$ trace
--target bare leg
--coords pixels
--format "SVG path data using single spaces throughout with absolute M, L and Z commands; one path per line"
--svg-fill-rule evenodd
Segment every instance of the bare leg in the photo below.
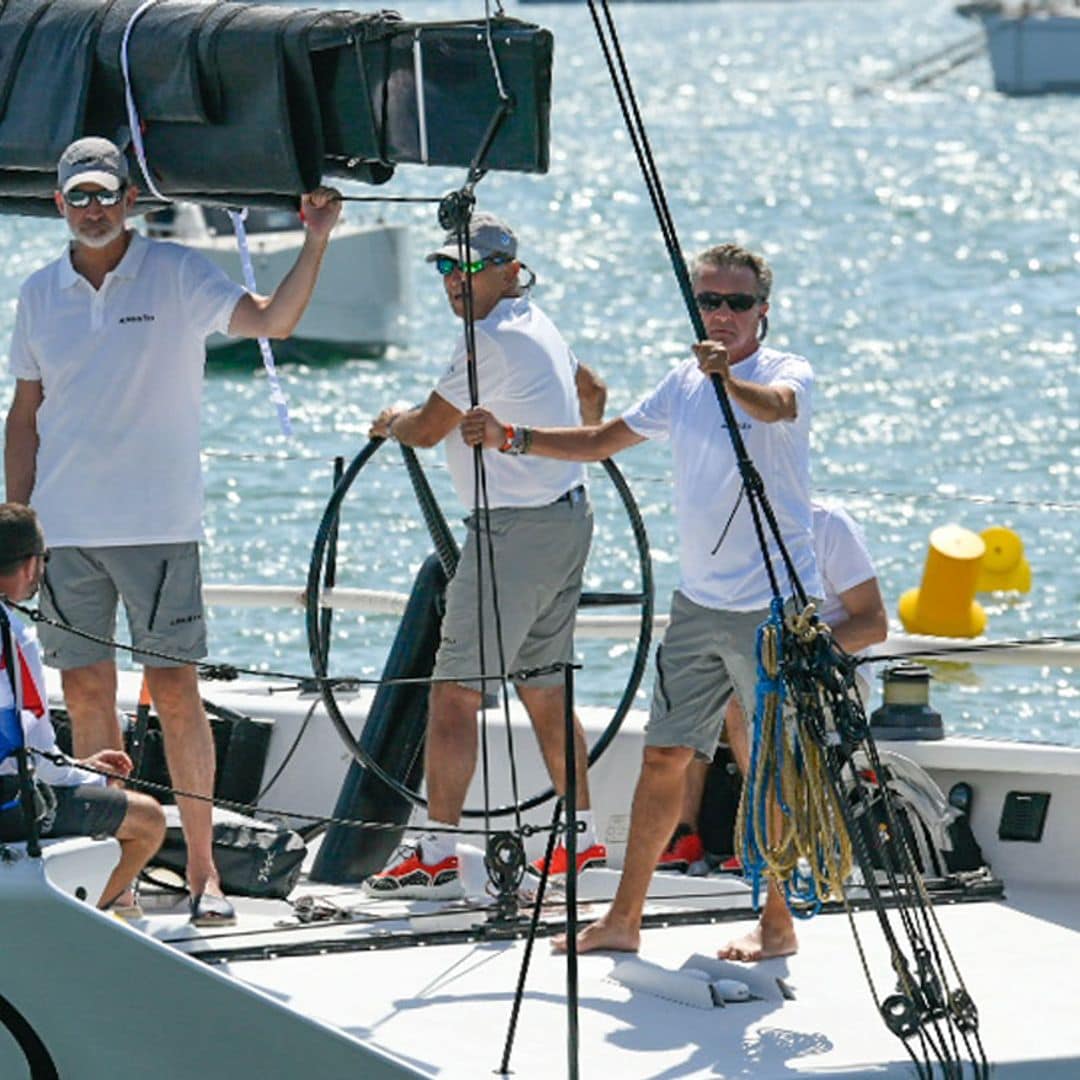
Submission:
M 195 667 L 190 666 L 177 667 L 146 667 L 145 678 L 161 722 L 170 777 L 175 788 L 208 797 L 212 795 L 215 770 L 215 750 L 208 720 L 202 706 Z M 221 895 L 221 888 L 212 853 L 212 805 L 208 801 L 177 798 L 187 849 L 187 881 L 192 897 L 204 894 Z
M 578 934 L 578 947 L 581 952 L 600 949 L 637 951 L 640 943 L 640 921 L 648 889 L 657 861 L 677 822 L 684 783 L 684 773 L 694 753 L 690 748 L 646 746 L 632 807 L 630 831 L 624 866 L 614 901 L 606 914 Z M 565 951 L 565 936 L 555 938 L 553 944 L 556 951 Z
M 754 961 L 794 954 L 799 949 L 793 918 L 775 881 L 769 879 L 765 904 L 757 926 L 749 933 L 728 943 L 717 952 L 718 958 L 745 961 Z M 750 759 L 748 730 L 745 716 L 734 694 L 729 699 L 725 721 L 728 742 L 741 773 L 746 777 Z M 779 832 L 781 812 L 774 800 L 769 806 L 770 825 L 774 831 Z
M 460 820 L 468 788 L 476 766 L 478 741 L 477 713 L 481 703 L 481 693 L 456 683 L 434 683 L 431 690 L 425 757 L 425 773 L 428 801 L 429 819 L 456 825 Z
M 123 745 L 116 712 L 117 681 L 115 664 L 110 659 L 93 664 L 62 671 L 61 676 L 65 703 L 72 721 L 73 757 L 83 759 L 103 749 L 122 749 Z
M 156 801 L 144 794 L 128 793 L 128 809 L 116 835 L 121 847 L 121 857 L 109 878 L 98 902 L 98 907 L 103 909 L 108 907 L 129 890 L 131 883 L 160 846 L 165 833 L 165 819 L 161 808 Z
M 565 791 L 565 693 L 563 687 L 531 687 L 517 686 L 517 693 L 529 714 L 550 776 L 556 791 L 561 797 Z M 590 810 L 587 751 L 583 730 L 576 714 L 574 719 L 577 790 L 577 807 L 581 810 Z
M 706 782 L 710 766 L 708 762 L 700 759 L 695 756 L 688 765 L 685 775 L 683 798 L 678 823 L 688 825 L 694 832 L 698 831 L 698 820 Z

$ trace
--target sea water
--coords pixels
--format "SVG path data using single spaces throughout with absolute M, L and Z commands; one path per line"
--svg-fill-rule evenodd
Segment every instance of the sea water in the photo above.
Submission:
M 984 598 L 993 639 L 1077 632 L 1080 603 L 1080 434 L 1077 341 L 1080 287 L 1080 97 L 1009 99 L 994 93 L 986 56 L 919 90 L 890 73 L 977 29 L 938 0 L 889 0 L 870 4 L 835 2 L 618 5 L 613 9 L 680 239 L 687 253 L 729 238 L 764 252 L 776 270 L 769 343 L 807 355 L 816 372 L 813 430 L 814 476 L 818 495 L 843 504 L 864 527 L 893 623 L 899 594 L 919 583 L 931 529 L 951 521 L 976 531 L 1002 524 L 1020 533 L 1033 569 L 1033 589 L 1025 596 Z M 563 4 L 510 11 L 549 27 L 556 35 L 550 170 L 545 176 L 490 175 L 478 186 L 479 206 L 505 215 L 519 230 L 522 256 L 539 277 L 534 295 L 610 388 L 608 414 L 617 415 L 686 356 L 692 334 L 584 5 Z M 396 401 L 421 402 L 442 370 L 460 325 L 448 310 L 437 275 L 421 258 L 441 237 L 432 207 L 391 205 L 352 213 L 355 220 L 405 222 L 412 228 L 413 266 L 409 344 L 379 359 L 282 366 L 296 434 L 283 439 L 258 370 L 209 366 L 205 390 L 206 580 L 303 586 L 315 530 L 331 487 L 331 459 L 356 454 L 379 407 Z M 1080 686 L 1074 671 L 937 664 L 933 697 L 950 730 L 1080 744 Z M 362 475 L 344 509 L 338 584 L 406 591 L 429 546 L 396 448 L 386 446 Z M 209 616 L 213 658 L 302 673 L 310 669 L 300 610 L 216 609 Z M 620 457 L 648 527 L 661 612 L 677 580 L 677 547 L 667 449 L 647 443 Z M 61 249 L 62 223 L 5 217 L 0 222 L 7 257 L 0 269 L 0 342 L 9 339 L 19 281 Z M 631 591 L 639 587 L 628 532 L 603 473 L 592 470 L 597 529 L 587 587 Z M 338 614 L 331 665 L 336 674 L 378 675 L 396 619 Z M 625 641 L 580 642 L 579 700 L 610 706 L 625 683 L 631 647 Z M 440 195 L 462 184 L 462 170 L 403 167 L 383 194 Z M 451 523 L 461 518 L 439 450 L 419 452 Z M 402 7 L 406 19 L 480 16 L 483 6 L 445 3 Z M 3 405 L 10 399 L 11 377 L 3 373 Z M 651 670 L 637 696 L 646 705 Z

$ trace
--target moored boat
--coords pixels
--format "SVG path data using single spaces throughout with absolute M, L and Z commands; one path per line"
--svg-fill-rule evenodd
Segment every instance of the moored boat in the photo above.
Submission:
M 382 223 L 359 225 L 344 220 L 334 231 L 311 302 L 292 338 L 274 345 L 275 354 L 296 358 L 381 356 L 387 347 L 407 342 L 409 244 L 407 227 Z M 237 281 L 243 281 L 241 255 L 228 213 L 221 208 L 181 202 L 146 215 L 146 231 L 150 237 L 173 240 L 200 251 Z M 293 264 L 305 236 L 295 212 L 287 209 L 249 209 L 244 222 L 251 259 L 259 292 L 269 295 Z M 214 359 L 239 354 L 257 357 L 255 343 L 237 343 L 215 334 L 207 343 Z
M 1009 95 L 1026 95 L 1080 92 L 1080 6 L 1067 0 L 1047 0 L 1040 3 L 1021 3 L 983 2 L 958 5 L 958 13 L 980 19 L 984 28 L 996 89 Z

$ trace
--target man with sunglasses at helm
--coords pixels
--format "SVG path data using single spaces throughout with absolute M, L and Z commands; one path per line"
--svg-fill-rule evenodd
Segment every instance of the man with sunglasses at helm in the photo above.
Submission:
M 194 662 L 206 655 L 198 544 L 202 536 L 202 489 L 199 436 L 205 340 L 214 331 L 237 337 L 287 338 L 307 306 L 340 204 L 335 192 L 321 187 L 300 202 L 307 232 L 297 261 L 269 298 L 250 294 L 198 253 L 176 244 L 148 239 L 126 227 L 138 194 L 123 153 L 107 139 L 87 137 L 70 144 L 60 157 L 55 202 L 73 237 L 66 252 L 23 283 L 9 356 L 17 387 L 6 425 L 5 468 L 8 500 L 33 504 L 53 547 L 42 591 L 42 609 L 48 616 L 104 638 L 114 637 L 117 600 L 123 598 L 134 646 L 181 658 L 175 662 L 137 653 L 162 725 L 171 780 L 178 789 L 209 796 L 213 790 L 214 744 L 200 697 Z M 116 711 L 116 670 L 112 648 L 45 625 L 41 634 L 46 662 L 61 669 L 65 701 L 73 722 L 74 750 L 79 757 L 122 746 Z M 184 829 L 192 921 L 200 926 L 235 922 L 213 861 L 210 803 L 180 798 L 178 804 Z
M 476 546 L 479 542 L 483 561 L 483 660 L 487 674 L 500 672 L 499 626 L 507 673 L 572 660 L 572 630 L 593 526 L 583 466 L 494 454 L 484 460 L 493 560 L 488 559 L 488 530 L 468 518 L 469 532 L 455 575 L 449 585 L 434 675 L 443 680 L 432 684 L 426 742 L 425 776 L 430 830 L 398 850 L 382 872 L 368 879 L 366 889 L 370 895 L 398 898 L 448 898 L 463 895 L 453 835 L 439 829 L 458 825 L 477 758 L 477 714 L 484 696 L 495 701 L 496 684 L 475 681 L 481 669 Z M 462 250 L 453 231 L 428 258 L 440 273 L 450 306 L 457 318 L 466 318 L 466 287 L 471 286 L 478 398 L 517 422 L 540 416 L 551 425 L 599 424 L 607 389 L 573 354 L 552 322 L 533 301 L 518 279 L 522 270 L 515 233 L 496 216 L 475 212 L 469 225 L 469 265 L 461 266 Z M 371 427 L 371 436 L 390 437 L 412 447 L 430 447 L 445 441 L 448 465 L 458 498 L 471 511 L 478 505 L 472 452 L 456 429 L 470 404 L 467 339 L 461 336 L 449 366 L 422 407 L 406 410 L 384 408 Z M 563 792 L 564 710 L 563 672 L 557 671 L 517 683 L 516 690 L 529 714 L 556 790 Z M 586 832 L 579 842 L 578 869 L 605 864 L 606 853 L 591 828 L 584 737 L 577 723 L 578 791 L 582 793 Z M 551 874 L 566 872 L 567 849 L 560 845 L 552 857 Z M 493 605 L 493 584 L 497 588 L 498 612 Z
M 772 594 L 728 431 L 710 377 L 718 374 L 726 387 L 745 445 L 761 476 L 785 545 L 808 595 L 822 595 L 813 548 L 809 453 L 812 371 L 805 358 L 763 346 L 773 273 L 762 257 L 730 243 L 699 254 L 692 267 L 693 287 L 708 339 L 693 345 L 693 356 L 668 373 L 652 392 L 620 417 L 595 428 L 513 428 L 508 436 L 499 417 L 481 408 L 470 412 L 461 426 L 465 442 L 573 461 L 601 460 L 649 438 L 671 440 L 682 577 L 672 600 L 671 621 L 657 652 L 657 673 L 640 775 L 634 797 L 626 856 L 618 890 L 609 912 L 579 934 L 579 949 L 638 950 L 640 924 L 651 876 L 678 820 L 687 768 L 693 759 L 712 760 L 721 732 L 725 702 L 734 692 L 746 715 L 753 715 L 756 696 L 756 631 L 769 612 Z M 758 959 L 793 952 L 797 946 L 790 914 L 776 885 L 771 883 L 759 931 L 763 943 Z

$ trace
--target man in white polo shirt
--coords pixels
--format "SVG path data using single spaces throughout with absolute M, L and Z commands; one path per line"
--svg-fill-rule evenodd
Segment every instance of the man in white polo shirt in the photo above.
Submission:
M 805 358 L 762 346 L 773 274 L 763 258 L 731 243 L 699 254 L 692 269 L 694 293 L 708 338 L 692 346 L 693 356 L 668 373 L 653 391 L 621 416 L 596 428 L 513 429 L 511 440 L 525 442 L 531 453 L 563 460 L 601 460 L 652 437 L 671 441 L 682 578 L 672 600 L 671 621 L 657 652 L 657 673 L 621 879 L 611 909 L 579 935 L 579 949 L 638 950 L 642 912 L 657 861 L 677 822 L 686 770 L 693 758 L 712 760 L 720 734 L 724 703 L 733 693 L 752 711 L 756 689 L 755 632 L 770 611 L 771 591 L 730 436 L 710 378 L 715 374 L 723 381 L 748 452 L 760 474 L 786 548 L 808 596 L 821 596 L 811 536 L 809 438 L 813 374 Z M 502 418 L 478 408 L 467 415 L 461 431 L 469 445 L 499 446 Z M 770 540 L 770 554 L 782 582 L 787 578 Z M 769 895 L 784 901 L 774 884 Z
M 507 673 L 573 659 L 573 626 L 593 527 L 583 466 L 494 453 L 485 456 L 486 485 L 502 647 Z M 445 898 L 461 895 L 460 872 L 452 836 L 439 828 L 458 824 L 477 758 L 477 716 L 483 689 L 496 690 L 475 681 L 483 661 L 487 674 L 501 671 L 487 530 L 478 531 L 474 514 L 455 575 L 449 587 L 434 675 L 445 680 L 432 685 L 426 742 L 425 771 L 430 831 L 398 850 L 385 869 L 365 884 L 374 896 Z M 440 273 L 452 311 L 463 319 L 466 273 L 471 282 L 479 398 L 516 420 L 542 416 L 550 424 L 599 423 L 606 395 L 603 385 L 575 357 L 557 329 L 520 284 L 517 239 L 510 227 L 490 213 L 475 213 L 470 224 L 471 265 L 462 267 L 454 233 L 428 258 Z M 423 406 L 410 410 L 384 409 L 371 428 L 374 436 L 390 436 L 410 446 L 432 446 L 445 440 L 448 465 L 458 498 L 471 511 L 477 504 L 472 452 L 456 429 L 470 402 L 466 338 L 461 336 L 449 366 Z M 557 671 L 517 683 L 516 690 L 529 714 L 556 790 L 564 790 L 564 675 Z M 585 832 L 578 841 L 578 869 L 604 864 L 606 853 L 592 829 L 584 738 L 577 725 L 578 788 Z M 483 655 L 479 649 L 477 543 L 484 563 Z M 553 853 L 551 874 L 564 874 L 569 863 L 564 845 Z
M 51 617 L 108 639 L 114 633 L 117 598 L 123 598 L 135 646 L 183 658 L 179 664 L 137 654 L 162 723 L 172 784 L 179 789 L 208 796 L 213 790 L 214 749 L 192 662 L 207 655 L 199 565 L 202 505 L 199 436 L 205 337 L 216 331 L 239 337 L 287 338 L 306 309 L 340 204 L 333 191 L 321 188 L 301 200 L 307 234 L 297 261 L 270 298 L 249 294 L 199 254 L 172 243 L 150 241 L 125 226 L 138 195 L 123 154 L 108 140 L 89 136 L 70 145 L 60 158 L 55 202 L 73 237 L 65 253 L 23 283 L 9 357 L 17 386 L 6 424 L 5 468 L 8 500 L 34 505 L 53 547 L 42 593 L 42 609 Z M 75 754 L 81 758 L 122 743 L 115 710 L 116 672 L 112 649 L 46 626 L 42 633 L 46 662 L 61 669 L 66 703 L 72 718 Z M 188 850 L 187 873 L 194 923 L 229 923 L 235 916 L 222 894 L 212 855 L 211 808 L 207 802 L 178 799 Z

